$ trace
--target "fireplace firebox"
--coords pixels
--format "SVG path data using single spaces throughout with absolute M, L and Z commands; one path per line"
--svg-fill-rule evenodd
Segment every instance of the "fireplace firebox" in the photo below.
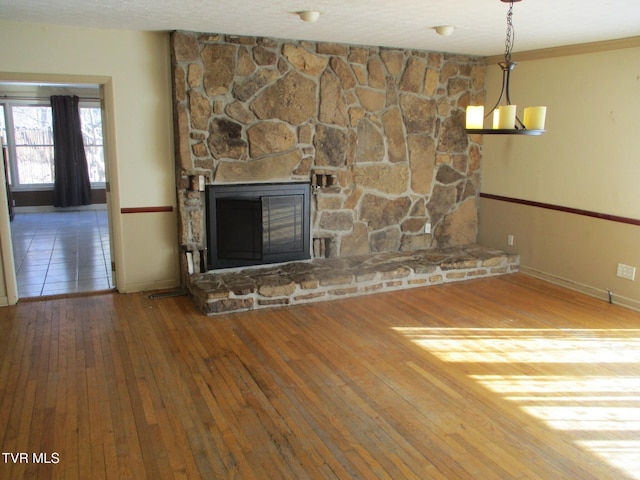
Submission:
M 310 183 L 281 183 L 275 184 L 207 185 L 206 193 L 207 251 L 208 269 L 216 269 L 310 259 Z

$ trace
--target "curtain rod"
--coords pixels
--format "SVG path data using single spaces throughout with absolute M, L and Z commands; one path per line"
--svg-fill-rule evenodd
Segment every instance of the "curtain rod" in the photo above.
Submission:
M 23 96 L 15 95 L 17 96 L 12 95 L 0 94 L 0 100 L 19 100 L 23 101 L 32 100 L 39 100 L 37 101 L 43 100 L 50 101 L 50 96 L 43 97 L 31 96 Z M 79 101 L 99 101 L 102 99 L 99 97 L 79 97 Z

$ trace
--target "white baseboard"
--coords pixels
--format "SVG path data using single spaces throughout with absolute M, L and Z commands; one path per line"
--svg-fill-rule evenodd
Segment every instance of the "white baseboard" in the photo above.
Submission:
M 573 290 L 609 302 L 609 291 L 600 289 L 554 275 L 521 265 L 520 270 L 521 273 Z M 623 306 L 636 311 L 640 311 L 640 302 L 626 297 L 612 294 L 612 303 Z

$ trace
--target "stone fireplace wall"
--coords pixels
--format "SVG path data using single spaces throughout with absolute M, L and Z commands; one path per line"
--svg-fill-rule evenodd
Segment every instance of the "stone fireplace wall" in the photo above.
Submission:
M 342 257 L 375 252 L 404 251 L 469 244 L 476 241 L 481 151 L 481 138 L 468 136 L 464 131 L 464 110 L 467 104 L 484 101 L 484 61 L 480 58 L 432 52 L 186 32 L 172 34 L 172 55 L 179 210 L 183 273 L 204 270 L 205 228 L 203 184 L 308 181 L 313 185 L 312 224 L 313 257 Z M 431 225 L 431 233 L 425 233 L 426 224 Z

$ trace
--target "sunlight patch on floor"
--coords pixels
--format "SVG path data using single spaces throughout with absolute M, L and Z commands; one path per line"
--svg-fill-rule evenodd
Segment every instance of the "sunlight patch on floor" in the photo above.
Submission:
M 549 398 L 551 394 L 557 393 L 561 394 L 560 400 L 586 400 L 586 397 L 580 396 L 566 397 L 567 393 L 574 395 L 588 393 L 600 393 L 611 398 L 619 400 L 628 400 L 626 396 L 622 399 L 617 395 L 639 393 L 640 377 L 621 377 L 546 375 L 533 375 L 529 376 L 517 375 L 470 375 L 475 379 L 482 383 L 494 392 L 506 394 L 513 393 L 522 393 L 527 394 L 540 393 L 545 394 L 545 399 Z M 513 400 L 519 400 L 521 397 L 506 397 Z M 542 397 L 534 396 L 529 399 L 538 400 Z M 602 399 L 598 394 L 595 398 Z
M 640 408 L 634 408 L 603 406 L 590 407 L 584 406 L 561 407 L 551 406 L 541 406 L 537 407 L 522 407 L 526 412 L 543 421 L 553 428 L 561 430 L 615 431 L 640 431 Z
M 640 378 L 637 367 L 640 362 L 640 329 L 580 329 L 454 328 L 395 328 L 397 332 L 407 337 L 445 362 L 477 364 L 479 373 L 474 373 L 472 366 L 466 367 L 469 377 L 506 400 L 516 403 L 525 412 L 555 430 L 562 431 L 572 437 L 575 444 L 595 455 L 633 478 L 640 479 Z M 531 375 L 498 374 L 511 363 L 522 363 L 537 372 Z M 486 374 L 487 365 L 494 365 L 495 374 Z M 601 374 L 606 367 L 612 370 L 611 376 Z
M 428 335 L 419 328 L 397 328 L 405 336 L 412 337 L 413 341 L 437 355 L 445 361 L 454 362 L 557 363 L 619 363 L 640 362 L 640 330 L 637 330 L 638 338 L 615 338 L 615 330 L 571 330 L 545 329 L 488 329 L 462 328 L 428 329 Z M 629 330 L 625 330 L 625 335 L 630 334 Z
M 576 443 L 612 465 L 623 471 L 635 479 L 640 479 L 639 461 L 638 457 L 640 452 L 640 440 L 613 440 L 609 441 L 605 440 L 587 440 L 583 441 L 577 441 Z

